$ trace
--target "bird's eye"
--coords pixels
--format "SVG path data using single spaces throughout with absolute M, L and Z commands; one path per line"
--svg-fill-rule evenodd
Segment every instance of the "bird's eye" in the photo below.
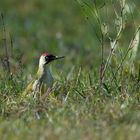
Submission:
M 45 60 L 49 59 L 47 58 L 49 57 L 45 56 Z

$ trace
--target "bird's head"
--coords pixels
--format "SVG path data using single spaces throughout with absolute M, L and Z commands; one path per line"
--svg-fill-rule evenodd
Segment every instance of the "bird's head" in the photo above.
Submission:
M 57 60 L 65 57 L 63 56 L 57 56 L 47 53 L 43 53 L 40 58 L 39 62 L 41 65 L 45 65 L 55 60 Z

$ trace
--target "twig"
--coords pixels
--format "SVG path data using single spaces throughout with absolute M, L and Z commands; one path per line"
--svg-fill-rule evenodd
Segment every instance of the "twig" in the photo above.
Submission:
M 111 59 L 115 50 L 116 50 L 116 46 L 120 37 L 123 30 L 123 21 L 124 23 L 123 16 L 123 12 L 124 8 L 122 8 L 121 11 L 121 23 L 119 27 L 120 27 L 118 32 L 116 36 L 114 42 L 113 40 L 113 45 L 111 47 L 110 53 L 105 64 L 103 72 L 103 77 L 104 77 L 106 70 L 107 69 Z
M 1 15 L 1 16 L 3 28 L 3 39 L 4 45 L 3 46 L 5 49 L 5 55 L 6 59 L 5 60 L 7 67 L 7 71 L 9 74 L 9 76 L 11 72 L 10 67 L 9 59 L 8 50 L 6 36 L 6 29 L 4 21 L 4 16 L 2 12 Z
M 131 50 L 132 49 L 133 49 L 132 45 L 134 44 L 132 44 L 135 38 L 135 36 L 137 33 L 137 31 L 138 33 L 140 29 L 140 25 L 136 31 L 135 35 L 134 35 L 132 40 L 131 41 L 129 46 L 126 52 L 119 65 L 117 68 L 116 72 L 114 74 L 115 77 L 117 74 L 117 73 L 121 67 L 122 67 L 123 63 L 128 55 L 128 54 Z M 114 78 L 114 76 L 111 81 L 112 83 Z

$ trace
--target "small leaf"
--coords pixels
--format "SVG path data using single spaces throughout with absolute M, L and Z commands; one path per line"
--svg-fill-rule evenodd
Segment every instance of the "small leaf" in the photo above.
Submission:
M 108 93 L 112 93 L 111 92 L 108 86 L 104 83 L 103 84 L 104 87 Z
M 128 56 L 131 58 L 129 59 L 133 61 L 135 59 L 138 48 L 139 42 L 139 33 L 140 27 L 137 28 L 139 29 L 137 29 L 135 34 L 134 35 L 134 36 L 131 41 L 129 47 L 131 56 Z

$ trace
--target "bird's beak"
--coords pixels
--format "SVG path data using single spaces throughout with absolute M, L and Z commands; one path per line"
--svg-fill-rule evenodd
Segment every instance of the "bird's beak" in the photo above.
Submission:
M 55 56 L 55 59 L 53 60 L 60 59 L 61 59 L 65 57 L 66 56 Z
M 59 59 L 64 58 L 64 56 L 59 56 L 49 55 L 46 60 L 46 64 L 52 61 Z

